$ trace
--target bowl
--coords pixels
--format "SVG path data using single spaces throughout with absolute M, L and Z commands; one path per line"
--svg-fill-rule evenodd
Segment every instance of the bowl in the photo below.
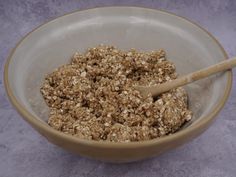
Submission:
M 65 149 L 84 156 L 110 162 L 129 162 L 155 156 L 168 150 L 172 149 L 189 141 L 197 136 L 205 130 L 213 121 L 225 103 L 229 95 L 232 83 L 232 73 L 230 70 L 196 82 L 185 87 L 187 89 L 189 97 L 189 106 L 194 115 L 193 119 L 182 127 L 178 132 L 167 136 L 147 141 L 123 143 L 101 142 L 97 141 L 80 139 L 60 132 L 53 129 L 46 123 L 48 116 L 48 109 L 40 93 L 40 87 L 46 74 L 52 72 L 55 68 L 68 62 L 73 53 L 77 51 L 83 52 L 86 48 L 95 46 L 102 43 L 119 47 L 117 48 L 126 49 L 135 48 L 142 51 L 148 51 L 163 48 L 167 53 L 167 58 L 175 63 L 178 74 L 183 74 L 198 70 L 226 59 L 227 55 L 222 47 L 212 35 L 197 25 L 183 18 L 167 12 L 150 9 L 134 7 L 105 7 L 73 12 L 55 19 L 40 26 L 31 32 L 22 39 L 13 50 L 6 62 L 4 74 L 5 87 L 10 100 L 15 107 L 25 120 L 49 141 Z

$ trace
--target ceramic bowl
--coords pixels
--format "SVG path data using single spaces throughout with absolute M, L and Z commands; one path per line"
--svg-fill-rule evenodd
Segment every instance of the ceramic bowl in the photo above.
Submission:
M 189 141 L 204 131 L 212 122 L 225 103 L 229 95 L 232 82 L 232 72 L 228 71 L 191 84 L 185 87 L 189 95 L 189 106 L 194 114 L 192 121 L 185 125 L 182 129 L 175 133 L 164 137 L 147 141 L 124 143 L 99 142 L 86 140 L 67 135 L 53 129 L 47 125 L 46 121 L 48 117 L 48 109 L 39 91 L 43 80 L 46 74 L 52 72 L 55 68 L 68 62 L 73 53 L 77 51 L 83 52 L 86 48 L 95 46 L 102 43 L 119 47 L 117 48 L 126 49 L 135 48 L 142 51 L 147 51 L 159 49 L 164 49 L 167 53 L 168 59 L 174 62 L 180 75 L 194 71 L 203 68 L 221 61 L 227 58 L 225 51 L 212 35 L 200 27 L 185 19 L 176 15 L 161 11 L 143 8 L 133 7 L 104 7 L 74 12 L 55 19 L 42 25 L 34 30 L 22 39 L 12 51 L 6 63 L 4 77 L 6 90 L 11 102 L 26 121 L 51 142 L 65 149 L 84 156 L 106 161 L 115 162 L 127 162 L 134 161 L 154 156 L 183 144 Z

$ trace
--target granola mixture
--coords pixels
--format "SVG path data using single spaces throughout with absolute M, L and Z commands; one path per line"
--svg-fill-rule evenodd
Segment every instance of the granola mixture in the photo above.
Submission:
M 123 51 L 111 46 L 98 45 L 97 47 L 88 49 L 85 53 L 75 53 L 69 64 L 64 65 L 58 68 L 51 74 L 47 75 L 41 88 L 41 92 L 46 102 L 50 109 L 48 124 L 55 129 L 65 133 L 70 134 L 79 138 L 101 141 L 122 142 L 141 141 L 161 137 L 175 132 L 186 122 L 190 120 L 192 116 L 192 112 L 188 110 L 187 99 L 187 95 L 184 89 L 180 87 L 163 94 L 156 98 L 149 97 L 144 99 L 137 90 L 132 87 L 136 85 L 158 84 L 170 81 L 177 77 L 174 64 L 167 60 L 164 50 L 148 52 L 139 52 L 134 49 L 127 51 Z

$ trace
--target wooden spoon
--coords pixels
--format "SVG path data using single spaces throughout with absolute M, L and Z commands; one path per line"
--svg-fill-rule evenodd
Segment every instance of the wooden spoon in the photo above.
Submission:
M 161 84 L 154 85 L 148 86 L 134 86 L 134 88 L 138 90 L 141 94 L 143 97 L 147 97 L 150 93 L 154 98 L 162 93 L 163 93 L 175 88 L 182 86 L 207 77 L 216 73 L 230 69 L 236 66 L 236 58 L 232 58 L 221 62 L 211 66 L 192 73 L 185 75 L 182 76 L 174 80 Z

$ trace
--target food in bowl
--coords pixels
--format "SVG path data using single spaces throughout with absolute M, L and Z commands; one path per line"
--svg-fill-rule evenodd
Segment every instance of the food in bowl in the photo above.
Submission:
M 25 120 L 38 132 L 52 143 L 64 149 L 77 154 L 99 160 L 111 162 L 131 162 L 156 156 L 175 148 L 188 142 L 202 133 L 212 124 L 229 97 L 232 84 L 232 71 L 230 70 L 225 72 L 184 87 L 187 91 L 188 95 L 188 108 L 193 112 L 193 116 L 190 122 L 188 122 L 176 132 L 167 136 L 160 137 L 145 141 L 140 141 L 125 143 L 121 142 L 99 141 L 83 139 L 60 132 L 46 124 L 49 116 L 48 107 L 39 91 L 45 76 L 53 71 L 53 69 L 67 63 L 69 58 L 76 50 L 81 51 L 91 46 L 96 46 L 99 42 L 110 43 L 128 50 L 133 47 L 139 50 L 148 51 L 164 48 L 167 53 L 167 58 L 174 62 L 178 73 L 182 75 L 201 69 L 224 60 L 227 56 L 221 45 L 216 41 L 212 35 L 208 33 L 200 27 L 187 20 L 169 13 L 151 9 L 132 7 L 105 7 L 75 12 L 56 19 L 41 26 L 25 37 L 21 41 L 13 50 L 6 63 L 4 74 L 4 82 L 9 99 Z
M 69 64 L 64 65 L 47 75 L 41 88 L 41 92 L 46 102 L 50 109 L 48 124 L 55 129 L 65 133 L 70 134 L 79 138 L 101 141 L 122 142 L 127 142 L 148 140 L 160 137 L 176 132 L 185 123 L 191 119 L 192 113 L 188 108 L 186 91 L 181 87 L 162 94 L 157 98 L 152 98 L 151 94 L 147 98 L 143 98 L 141 94 L 132 87 L 136 85 L 158 84 L 170 81 L 177 78 L 177 75 L 174 64 L 167 60 L 164 50 L 148 52 L 140 52 L 134 49 L 127 51 L 120 50 L 113 46 L 108 46 L 100 45 L 96 47 L 88 49 L 84 54 L 80 53 L 75 53 Z

